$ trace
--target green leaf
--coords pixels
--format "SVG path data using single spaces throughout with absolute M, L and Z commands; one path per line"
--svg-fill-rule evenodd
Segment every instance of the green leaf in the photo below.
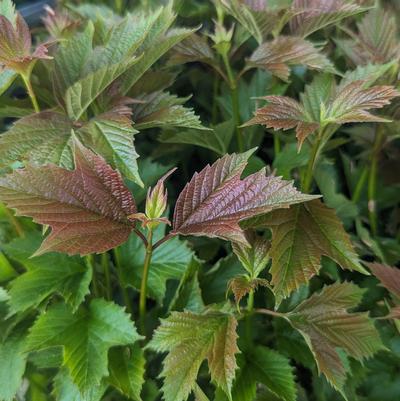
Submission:
M 167 281 L 173 279 L 180 280 L 189 266 L 193 256 L 193 252 L 188 248 L 187 242 L 182 241 L 175 237 L 165 243 L 156 249 L 153 253 L 149 271 L 148 284 L 148 295 L 156 300 L 162 305 L 165 294 Z M 129 238 L 127 242 L 120 247 L 121 259 L 121 264 L 123 267 L 123 275 L 125 284 L 139 289 L 143 271 L 143 266 L 145 255 L 145 249 L 142 242 L 137 235 L 132 234 Z M 165 226 L 159 226 L 154 237 L 155 242 L 163 236 Z
M 101 299 L 95 299 L 90 304 L 88 309 L 81 308 L 74 315 L 70 308 L 62 304 L 54 305 L 37 319 L 27 339 L 26 350 L 31 351 L 39 350 L 54 346 L 64 346 L 64 364 L 67 368 L 74 384 L 78 387 L 83 396 L 89 394 L 93 389 L 101 384 L 101 380 L 109 374 L 108 369 L 107 354 L 110 348 L 115 346 L 132 344 L 141 338 L 137 333 L 133 323 L 121 307 Z
M 84 298 L 89 292 L 89 287 L 92 276 L 92 270 L 86 267 L 83 260 L 78 257 L 69 257 L 66 255 L 53 253 L 31 258 L 31 256 L 41 243 L 41 235 L 30 235 L 26 238 L 13 240 L 11 243 L 7 244 L 4 248 L 9 257 L 22 264 L 28 270 L 11 282 L 9 293 L 11 298 L 9 302 L 10 312 L 12 314 L 24 311 L 32 307 L 37 307 L 40 303 L 54 293 L 62 295 L 66 302 L 68 302 L 74 310 L 83 302 Z
M 75 385 L 70 376 L 67 369 L 63 367 L 59 372 L 54 379 L 54 394 L 56 397 L 57 401 L 100 401 L 106 390 L 107 385 L 104 381 L 99 385 L 92 388 L 83 396 L 76 385 Z
M 12 0 L 1 0 L 0 3 L 0 15 L 2 15 L 8 19 L 13 25 L 15 25 L 16 19 L 16 13 L 15 6 Z
M 314 293 L 310 298 L 303 302 L 291 312 L 287 316 L 292 326 L 300 332 L 312 351 L 320 373 L 324 374 L 332 385 L 341 392 L 346 378 L 346 369 L 337 348 L 344 350 L 347 354 L 360 361 L 371 356 L 379 350 L 385 349 L 381 341 L 378 333 L 367 313 L 350 313 L 346 310 L 354 308 L 359 304 L 365 291 L 350 282 L 343 282 L 324 287 L 320 293 Z
M 139 60 L 135 58 L 127 57 L 127 60 L 126 60 L 102 67 L 80 79 L 67 89 L 65 95 L 65 102 L 68 115 L 72 120 L 77 121 L 83 114 L 95 99 L 114 81 Z
M 16 72 L 10 69 L 2 69 L 4 70 L 0 70 L 0 96 L 8 89 L 17 77 L 18 75 Z
M 213 127 L 213 129 L 209 131 L 191 130 L 182 130 L 170 132 L 165 130 L 159 138 L 160 141 L 164 143 L 173 143 L 195 145 L 209 149 L 222 156 L 227 153 L 229 144 L 230 144 L 234 131 L 234 126 L 232 120 L 228 120 Z
M 117 169 L 127 178 L 142 186 L 143 183 L 139 175 L 139 171 L 137 163 L 138 155 L 134 146 L 134 136 L 138 131 L 133 128 L 130 118 L 110 111 L 92 119 L 77 132 L 78 136 L 83 143 L 97 153 L 103 156 L 111 165 Z
M 24 338 L 20 336 L 13 336 L 0 343 L 0 401 L 12 401 L 14 398 L 22 382 L 22 378 L 25 371 L 26 359 L 26 354 L 23 353 L 24 343 Z
M 212 381 L 222 388 L 231 400 L 231 390 L 236 368 L 237 368 L 235 354 L 239 352 L 236 342 L 237 336 L 236 331 L 237 321 L 232 315 L 211 311 L 202 315 L 188 312 L 174 312 L 166 319 L 161 320 L 161 324 L 155 332 L 153 338 L 148 346 L 158 352 L 169 352 L 163 363 L 163 369 L 161 375 L 164 379 L 163 391 L 165 401 L 185 401 L 196 384 L 197 375 L 202 362 L 207 358 Z
M 145 365 L 145 359 L 143 351 L 138 344 L 127 348 L 120 347 L 111 349 L 109 353 L 109 367 L 110 375 L 109 380 L 110 384 L 131 400 L 137 401 L 141 401 L 141 392 L 144 381 Z
M 254 227 L 271 227 L 273 235 L 270 255 L 272 259 L 272 266 L 270 272 L 273 276 L 271 281 L 276 298 L 278 304 L 294 290 L 299 288 L 301 284 L 307 283 L 319 270 L 321 266 L 320 261 L 322 255 L 327 256 L 332 259 L 344 269 L 354 270 L 365 274 L 369 274 L 361 265 L 351 243 L 349 236 L 344 229 L 334 210 L 328 208 L 317 199 L 304 204 L 296 205 L 284 210 L 278 210 L 252 220 L 248 224 Z
M 182 106 L 190 98 L 179 98 L 175 95 L 172 95 L 167 92 L 158 91 L 138 97 L 138 100 L 145 102 L 135 105 L 132 117 L 133 121 L 135 121 L 135 128 L 139 130 L 147 129 L 157 127 L 177 127 L 201 130 L 209 130 L 202 126 L 199 117 L 194 113 L 193 109 Z
M 261 236 L 258 235 L 253 231 L 250 230 L 246 232 L 246 237 L 251 247 L 245 246 L 241 244 L 236 243 L 232 243 L 232 248 L 234 252 L 241 262 L 243 266 L 252 278 L 256 278 L 260 275 L 261 271 L 265 268 L 269 260 L 270 241 L 267 240 Z
M 293 372 L 293 368 L 290 364 L 288 359 L 274 350 L 261 346 L 257 346 L 252 350 L 250 355 L 248 358 L 248 365 L 246 365 L 257 382 L 264 384 L 267 388 L 281 399 L 287 401 L 296 401 L 296 391 L 295 378 Z

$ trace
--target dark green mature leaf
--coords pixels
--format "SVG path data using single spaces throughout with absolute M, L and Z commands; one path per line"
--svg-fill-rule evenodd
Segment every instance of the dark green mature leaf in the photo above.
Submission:
M 273 290 L 278 304 L 293 291 L 309 281 L 311 277 L 318 273 L 321 266 L 320 261 L 322 255 L 329 257 L 339 264 L 342 268 L 357 271 L 365 274 L 369 274 L 361 265 L 352 245 L 349 237 L 333 209 L 328 209 L 320 200 L 314 200 L 301 205 L 296 205 L 287 210 L 275 211 L 250 221 L 248 224 L 254 227 L 268 227 L 272 229 L 273 236 L 270 254 L 272 261 L 271 269 Z
M 0 178 L 0 199 L 6 203 L 9 207 L 17 209 L 19 214 L 33 217 L 39 223 L 52 227 L 52 232 L 45 240 L 36 255 L 51 251 L 58 251 L 70 254 L 86 254 L 96 252 L 103 252 L 120 244 L 127 239 L 133 227 L 128 217 L 137 211 L 133 197 L 125 186 L 119 173 L 111 169 L 102 158 L 94 154 L 76 142 L 75 149 L 75 171 L 69 171 L 53 165 L 41 167 L 28 166 L 24 169 L 16 170 L 11 174 Z
M 108 375 L 107 362 L 107 354 L 110 348 L 115 346 L 132 344 L 141 338 L 137 333 L 133 323 L 121 307 L 111 302 L 107 302 L 102 299 L 94 299 L 88 309 L 80 309 L 74 315 L 70 308 L 62 304 L 54 305 L 37 319 L 27 339 L 26 350 L 31 351 L 39 350 L 54 346 L 64 346 L 64 363 L 74 383 L 79 389 L 83 396 L 87 395 L 95 387 L 100 385 L 103 378 Z
M 213 129 L 209 131 L 199 130 L 181 130 L 173 132 L 164 131 L 159 138 L 160 142 L 166 143 L 191 144 L 203 147 L 209 149 L 222 156 L 226 154 L 234 132 L 234 126 L 232 120 L 229 120 L 212 127 Z
M 164 361 L 162 375 L 164 379 L 163 392 L 166 401 L 185 401 L 196 384 L 198 371 L 202 362 L 207 358 L 212 380 L 227 393 L 230 399 L 232 384 L 237 366 L 235 356 L 239 351 L 236 342 L 237 336 L 236 331 L 237 321 L 232 315 L 211 311 L 201 315 L 188 312 L 173 312 L 170 317 L 161 321 L 161 323 L 149 345 L 153 349 L 159 352 L 169 352 Z
M 167 281 L 172 279 L 179 280 L 182 278 L 190 263 L 193 256 L 193 252 L 188 247 L 187 243 L 176 238 L 173 238 L 155 250 L 153 254 L 149 271 L 148 284 L 148 295 L 162 304 L 165 294 Z M 141 241 L 136 235 L 132 234 L 126 243 L 121 246 L 121 263 L 123 267 L 123 275 L 125 284 L 133 286 L 139 290 L 143 271 L 143 265 L 145 257 L 145 250 Z M 165 226 L 159 226 L 156 231 L 155 240 L 160 239 L 163 235 L 165 230 Z
M 305 65 L 311 69 L 322 70 L 335 73 L 335 69 L 327 57 L 319 52 L 317 48 L 314 47 L 312 43 L 305 40 L 299 37 L 290 37 L 280 36 L 270 42 L 265 42 L 258 47 L 247 61 L 247 68 L 257 67 L 258 68 L 264 68 L 269 71 L 274 75 L 285 81 L 289 80 L 290 71 L 289 66 L 294 65 Z
M 16 239 L 4 247 L 6 252 L 10 258 L 22 264 L 28 270 L 11 282 L 9 293 L 10 297 L 9 304 L 11 314 L 23 311 L 32 307 L 36 307 L 44 300 L 51 295 L 56 293 L 62 295 L 66 302 L 68 302 L 74 310 L 83 302 L 84 298 L 89 292 L 89 287 L 92 276 L 92 270 L 87 268 L 83 260 L 78 257 L 69 257 L 65 255 L 52 253 L 33 258 L 30 258 L 40 244 L 42 238 L 38 235 L 31 235 L 26 238 L 20 239 Z
M 25 338 L 21 336 L 12 336 L 0 342 L 0 401 L 10 401 L 14 400 L 16 394 L 22 382 L 22 378 L 25 371 L 26 360 L 26 356 L 23 352 Z
M 287 401 L 296 401 L 296 391 L 295 380 L 292 367 L 287 358 L 275 351 L 266 347 L 258 346 L 253 349 L 248 357 L 246 368 L 250 369 L 251 373 L 256 381 L 265 385 L 267 388 L 281 399 Z
M 144 381 L 145 363 L 145 359 L 143 351 L 136 343 L 134 346 L 122 348 L 123 347 L 110 349 L 109 356 L 109 368 L 110 374 L 109 381 L 111 385 L 117 389 L 124 395 L 130 399 L 136 401 L 141 401 L 141 397 L 140 395 Z
M 379 350 L 385 349 L 381 341 L 378 333 L 367 313 L 347 313 L 348 309 L 354 308 L 360 303 L 364 290 L 349 282 L 343 282 L 324 287 L 320 293 L 314 293 L 310 298 L 303 302 L 291 312 L 287 316 L 291 325 L 301 333 L 314 355 L 320 373 L 323 373 L 335 388 L 342 391 L 346 376 L 346 370 L 337 348 L 344 350 L 347 354 L 360 361 L 371 356 Z
M 314 198 L 314 196 L 301 194 L 293 187 L 291 182 L 284 181 L 279 177 L 267 176 L 264 169 L 241 180 L 240 177 L 253 150 L 244 153 L 227 155 L 215 162 L 212 166 L 208 165 L 199 173 L 195 173 L 192 179 L 185 187 L 179 196 L 175 206 L 173 228 L 172 234 L 191 235 L 217 237 L 246 245 L 248 243 L 243 231 L 238 224 L 241 220 L 279 208 L 286 208 L 292 204 L 303 202 Z

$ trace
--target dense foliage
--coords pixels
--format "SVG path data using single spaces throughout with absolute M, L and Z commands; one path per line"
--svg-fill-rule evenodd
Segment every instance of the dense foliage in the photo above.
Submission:
M 400 45 L 395 3 L 342 0 L 287 0 L 141 1 L 64 2 L 55 10 L 48 7 L 41 26 L 31 30 L 10 0 L 0 1 L 0 401 L 25 400 L 92 401 L 129 399 L 135 401 L 296 401 L 394 401 L 400 399 L 400 260 L 399 101 Z

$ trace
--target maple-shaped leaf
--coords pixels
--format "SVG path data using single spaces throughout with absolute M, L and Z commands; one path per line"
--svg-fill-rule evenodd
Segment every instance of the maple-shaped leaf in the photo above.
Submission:
M 85 148 L 76 141 L 75 146 L 75 170 L 71 171 L 52 165 L 38 167 L 30 165 L 0 178 L 0 199 L 11 208 L 15 208 L 18 214 L 31 217 L 38 223 L 48 225 L 52 228 L 50 235 L 46 238 L 36 255 L 51 251 L 57 251 L 69 254 L 87 254 L 95 252 L 104 252 L 124 242 L 128 237 L 133 227 L 128 218 L 132 214 L 137 212 L 133 197 L 125 186 L 119 173 L 111 168 L 103 159 Z
M 323 75 L 316 78 L 310 85 L 306 86 L 305 92 L 300 96 L 301 102 L 285 96 L 267 96 L 263 98 L 270 103 L 256 111 L 254 117 L 243 126 L 261 124 L 275 130 L 296 128 L 296 135 L 300 148 L 306 137 L 323 127 L 353 122 L 386 122 L 387 120 L 379 116 L 371 114 L 368 110 L 381 108 L 390 103 L 392 99 L 399 96 L 399 92 L 392 86 L 376 86 L 368 87 L 370 80 L 348 82 L 347 77 L 344 84 L 336 85 L 332 77 L 328 75 Z
M 26 351 L 35 351 L 57 346 L 62 346 L 64 350 L 63 355 L 63 361 L 74 383 L 84 395 L 94 387 L 100 385 L 102 379 L 108 375 L 108 351 L 114 346 L 133 344 L 141 338 L 138 334 L 132 321 L 122 307 L 102 299 L 96 299 L 90 302 L 88 309 L 81 308 L 74 314 L 70 308 L 62 304 L 56 304 L 40 315 L 32 327 L 27 339 Z
M 15 12 L 14 8 L 9 6 L 9 2 L 5 1 L 0 9 L 4 14 L 0 13 L 0 66 L 3 65 L 25 76 L 29 76 L 34 65 L 38 59 L 47 59 L 52 58 L 47 55 L 47 44 L 40 44 L 32 54 L 31 49 L 32 44 L 30 32 L 27 24 L 20 14 Z
M 240 276 L 236 277 L 229 281 L 227 291 L 232 291 L 237 305 L 240 303 L 241 299 L 252 291 L 256 290 L 259 286 L 263 286 L 269 288 L 271 287 L 268 281 L 264 279 L 256 278 L 251 279 L 246 276 Z
M 290 21 L 290 29 L 293 34 L 305 37 L 318 30 L 325 27 L 336 23 L 343 19 L 362 12 L 366 9 L 356 4 L 343 0 L 294 0 L 292 4 L 293 16 Z
M 341 392 L 346 378 L 346 369 L 337 348 L 342 349 L 347 354 L 361 361 L 365 358 L 371 357 L 376 352 L 385 348 L 382 343 L 373 322 L 366 313 L 348 313 L 347 309 L 353 309 L 360 303 L 364 290 L 349 282 L 343 282 L 324 287 L 320 293 L 314 293 L 310 298 L 303 302 L 287 315 L 288 319 L 292 326 L 300 332 L 313 353 L 320 373 L 324 374 L 331 384 Z
M 61 38 L 66 38 L 80 25 L 81 21 L 78 19 L 74 19 L 64 10 L 55 10 L 46 4 L 45 8 L 46 14 L 42 19 L 44 25 L 46 29 L 49 33 L 51 37 L 56 39 Z
M 269 71 L 274 75 L 285 81 L 289 80 L 290 70 L 289 66 L 301 64 L 306 66 L 312 69 L 329 71 L 334 73 L 335 69 L 326 56 L 320 53 L 318 49 L 314 47 L 312 43 L 299 37 L 294 37 L 280 36 L 270 42 L 265 42 L 258 47 L 247 61 L 246 69 L 254 67 L 263 68 Z
M 377 277 L 381 283 L 393 296 L 395 304 L 394 306 L 390 308 L 390 313 L 386 316 L 389 318 L 400 319 L 400 270 L 395 267 L 391 267 L 383 264 L 375 263 L 370 263 L 367 265 L 373 273 L 373 275 Z
M 241 220 L 279 208 L 286 208 L 293 204 L 304 202 L 316 197 L 302 194 L 290 182 L 274 176 L 267 176 L 264 169 L 243 179 L 240 178 L 249 157 L 253 151 L 249 151 L 245 153 L 227 155 L 217 161 L 212 165 L 207 165 L 200 173 L 196 173 L 180 194 L 176 203 L 174 214 L 172 234 L 190 235 L 216 237 L 239 243 L 249 244 L 239 224 Z
M 236 343 L 237 337 L 236 330 L 237 322 L 233 315 L 212 311 L 202 314 L 196 314 L 189 312 L 174 312 L 166 319 L 161 319 L 161 325 L 157 328 L 151 341 L 148 346 L 158 352 L 169 352 L 163 363 L 163 369 L 161 374 L 164 379 L 163 392 L 165 401 L 185 401 L 196 384 L 197 375 L 202 362 L 207 359 L 212 381 L 230 397 L 232 384 L 237 366 L 235 356 L 239 351 Z
M 351 39 L 337 39 L 335 40 L 348 58 L 356 65 L 364 65 L 370 63 L 382 64 L 393 61 L 398 61 L 400 56 L 400 46 L 398 42 L 398 25 L 394 14 L 388 10 L 385 10 L 379 7 L 376 7 L 368 12 L 364 18 L 357 24 L 358 29 L 358 33 L 351 32 Z
M 41 241 L 41 237 L 39 233 L 35 235 L 31 234 L 23 238 L 19 238 L 4 246 L 4 250 L 11 259 L 20 263 L 27 271 L 11 281 L 9 290 L 10 298 L 8 303 L 10 308 L 10 314 L 24 311 L 29 308 L 36 307 L 47 298 L 54 294 L 60 294 L 70 306 L 75 310 L 81 304 L 85 297 L 89 292 L 89 287 L 92 276 L 92 270 L 87 268 L 83 260 L 77 256 L 73 257 L 57 253 L 42 255 L 35 258 L 30 257 L 38 247 Z
M 329 257 L 345 269 L 354 270 L 365 274 L 369 274 L 361 265 L 355 252 L 349 236 L 344 229 L 342 224 L 336 215 L 334 209 L 329 209 L 319 200 L 315 200 L 299 205 L 295 205 L 287 210 L 278 210 L 245 222 L 245 224 L 257 228 L 268 227 L 272 229 L 272 240 L 270 254 L 272 261 L 270 272 L 272 276 L 271 282 L 278 304 L 293 291 L 309 281 L 314 275 L 318 273 L 321 266 L 321 256 Z

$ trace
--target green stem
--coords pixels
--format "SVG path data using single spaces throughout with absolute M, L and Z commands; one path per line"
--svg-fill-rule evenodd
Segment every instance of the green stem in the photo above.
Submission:
M 21 74 L 21 76 L 23 80 L 27 90 L 29 96 L 31 100 L 33 106 L 36 113 L 40 112 L 40 109 L 38 104 L 37 99 L 30 81 L 30 75 Z
M 259 308 L 261 309 L 255 309 L 254 312 L 256 313 L 269 315 L 275 317 L 280 317 L 285 318 L 288 316 L 284 313 L 282 313 L 275 311 L 263 308 Z
M 5 209 L 4 207 L 5 213 L 9 219 L 12 226 L 13 226 L 14 230 L 16 233 L 20 238 L 24 238 L 25 236 L 24 230 L 23 229 L 17 218 L 15 216 L 9 209 L 5 207 Z
M 352 196 L 352 200 L 354 203 L 358 203 L 358 201 L 359 201 L 366 182 L 369 174 L 369 166 L 365 165 L 361 174 L 358 180 Z
M 277 133 L 275 133 L 273 134 L 274 148 L 274 154 L 276 158 L 279 153 L 280 153 L 281 149 L 281 144 L 280 139 Z
M 140 292 L 139 309 L 139 316 L 141 332 L 143 334 L 145 334 L 145 326 L 146 308 L 147 288 L 147 284 L 150 265 L 153 251 L 152 236 L 152 232 L 151 227 L 148 232 L 147 240 L 148 244 L 146 248 L 146 252 L 143 269 Z
M 112 299 L 111 278 L 110 271 L 110 267 L 108 253 L 106 252 L 102 254 L 101 255 L 101 263 L 103 270 L 105 278 L 106 292 L 106 297 L 107 301 Z
M 237 90 L 237 83 L 230 65 L 227 53 L 223 53 L 222 56 L 223 60 L 226 70 L 228 78 L 228 81 L 231 93 L 232 109 L 233 117 L 234 121 L 237 140 L 238 150 L 243 153 L 244 148 L 243 137 L 241 131 L 239 127 L 241 124 L 240 119 L 238 91 Z
M 321 135 L 320 134 L 313 144 L 311 156 L 308 162 L 305 174 L 302 185 L 302 192 L 307 193 L 310 191 L 313 178 L 313 174 L 320 148 L 321 140 Z
M 132 312 L 132 308 L 128 292 L 125 286 L 123 281 L 122 268 L 121 257 L 119 248 L 114 248 L 113 252 L 114 254 L 115 261 L 118 279 L 120 286 L 124 303 L 128 312 L 131 314 Z
M 212 113 L 212 124 L 215 125 L 217 121 L 218 111 L 217 96 L 218 98 L 219 82 L 220 78 L 217 72 L 214 72 L 213 90 L 213 94 Z
M 97 297 L 99 296 L 99 289 L 97 281 L 97 277 L 95 267 L 94 258 L 92 254 L 90 254 L 85 256 L 85 261 L 87 268 L 91 269 L 92 271 L 92 287 L 94 296 Z
M 246 328 L 246 338 L 249 346 L 251 345 L 252 339 L 252 315 L 254 307 L 254 290 L 250 290 L 247 301 L 247 308 L 248 314 L 246 317 L 246 322 L 245 320 Z
M 371 156 L 371 160 L 368 181 L 368 209 L 370 225 L 372 234 L 376 237 L 378 230 L 378 225 L 376 205 L 376 188 L 378 168 L 380 150 L 384 137 L 384 135 L 382 127 L 378 127 L 376 132 L 374 144 L 373 149 Z

